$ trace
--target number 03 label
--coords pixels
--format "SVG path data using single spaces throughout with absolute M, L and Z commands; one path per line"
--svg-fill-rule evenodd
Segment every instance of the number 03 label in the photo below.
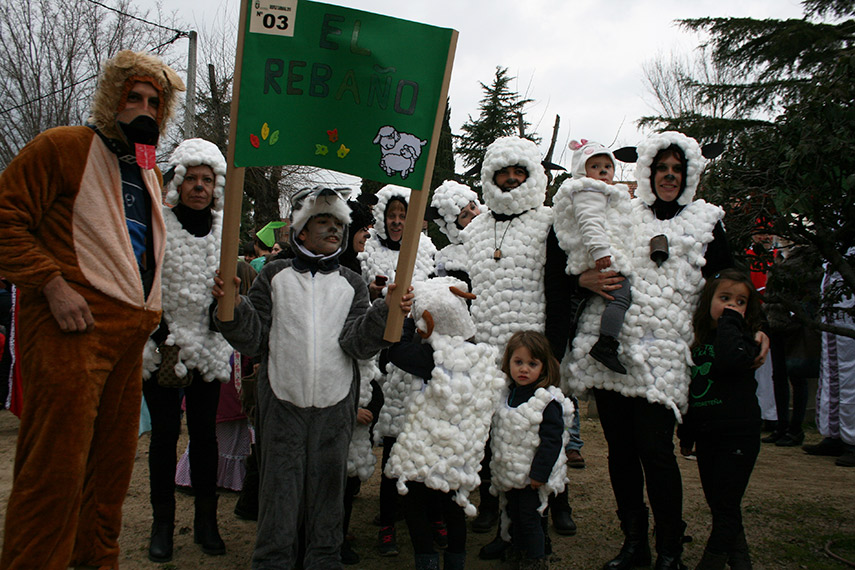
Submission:
M 250 0 L 252 8 L 250 15 L 250 33 L 256 33 L 289 37 L 293 37 L 295 25 L 298 0 Z

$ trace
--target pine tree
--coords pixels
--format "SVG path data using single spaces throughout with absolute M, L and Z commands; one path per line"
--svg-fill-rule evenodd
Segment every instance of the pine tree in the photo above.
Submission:
M 497 65 L 495 77 L 490 85 L 479 83 L 485 94 L 479 103 L 480 114 L 476 120 L 471 117 L 460 127 L 464 134 L 457 136 L 457 152 L 466 167 L 477 166 L 482 160 L 488 145 L 501 136 L 520 135 L 539 143 L 539 138 L 528 133 L 529 124 L 525 119 L 525 107 L 533 100 L 524 98 L 508 87 L 515 78 L 508 75 L 508 69 Z
M 816 261 L 824 260 L 843 277 L 843 286 L 826 294 L 821 303 L 826 311 L 843 297 L 855 295 L 855 255 L 848 253 L 855 243 L 855 118 L 855 0 L 805 0 L 805 18 L 785 20 L 757 20 L 746 18 L 705 18 L 682 21 L 684 27 L 708 34 L 714 64 L 730 67 L 752 80 L 727 83 L 698 83 L 698 97 L 727 97 L 749 113 L 747 119 L 731 120 L 699 115 L 657 118 L 662 127 L 680 127 L 685 133 L 708 141 L 714 133 L 728 141 L 728 149 L 704 180 L 703 197 L 726 207 L 728 236 L 736 253 L 742 253 L 751 244 L 751 235 L 766 230 L 814 253 Z M 794 313 L 810 320 L 796 297 L 780 298 Z M 832 327 L 814 322 L 819 328 L 855 337 L 855 327 Z M 855 316 L 855 309 L 848 309 L 849 314 Z

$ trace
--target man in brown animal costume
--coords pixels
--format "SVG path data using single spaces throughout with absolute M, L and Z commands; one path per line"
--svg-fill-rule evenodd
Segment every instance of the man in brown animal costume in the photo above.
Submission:
M 118 568 L 121 509 L 132 474 L 140 410 L 142 349 L 161 316 L 161 262 L 164 250 L 164 226 L 160 206 L 162 176 L 154 164 L 154 146 L 173 111 L 177 92 L 185 90 L 182 80 L 157 57 L 124 50 L 103 65 L 88 126 L 57 127 L 40 134 L 23 149 L 0 176 L 0 273 L 16 284 L 20 291 L 19 340 L 22 368 L 23 404 L 11 492 L 6 513 L 5 534 L 0 569 Z

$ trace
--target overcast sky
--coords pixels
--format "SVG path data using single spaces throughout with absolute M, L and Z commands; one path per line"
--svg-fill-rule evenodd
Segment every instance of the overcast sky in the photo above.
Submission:
M 567 140 L 585 138 L 616 147 L 637 143 L 643 136 L 634 125 L 641 116 L 654 113 L 650 96 L 644 91 L 642 65 L 658 56 L 668 57 L 672 51 L 690 54 L 700 39 L 678 28 L 675 19 L 701 17 L 800 18 L 803 12 L 798 0 L 525 0 L 341 0 L 329 3 L 458 30 L 459 36 L 450 89 L 452 129 L 456 134 L 468 117 L 478 115 L 478 102 L 483 93 L 478 82 L 491 83 L 497 65 L 505 66 L 516 79 L 513 88 L 536 102 L 528 108 L 527 117 L 542 138 L 542 152 L 546 151 L 556 113 L 561 116 L 561 126 L 555 158 L 568 168 L 570 153 L 566 149 Z M 182 0 L 173 4 L 165 0 L 164 9 L 175 10 L 180 19 L 202 30 L 225 12 L 236 18 L 239 1 L 223 0 L 218 11 L 210 0 Z M 151 0 L 140 0 L 145 5 Z

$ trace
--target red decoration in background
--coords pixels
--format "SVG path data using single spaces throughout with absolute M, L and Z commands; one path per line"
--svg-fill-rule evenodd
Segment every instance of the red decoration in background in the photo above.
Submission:
M 332 130 L 327 130 L 328 137 L 330 142 L 336 142 L 338 139 L 338 135 L 337 128 Z
M 253 134 L 250 134 L 250 142 L 253 147 L 257 149 L 260 145 L 260 141 L 257 135 Z

